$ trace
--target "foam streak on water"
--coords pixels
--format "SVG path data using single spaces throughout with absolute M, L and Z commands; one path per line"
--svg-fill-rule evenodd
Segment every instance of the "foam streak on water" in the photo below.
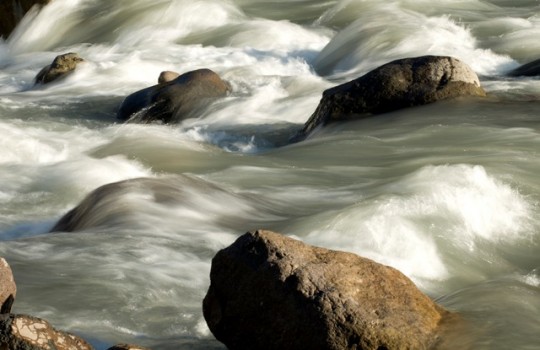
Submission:
M 538 1 L 474 0 L 458 1 L 284 0 L 161 0 L 157 1 L 56 0 L 39 12 L 30 12 L 10 37 L 0 41 L 0 252 L 12 265 L 19 289 L 14 311 L 48 318 L 56 327 L 84 335 L 100 350 L 119 342 L 137 343 L 156 349 L 223 349 L 206 328 L 200 305 L 207 289 L 211 257 L 245 231 L 260 228 L 272 229 L 317 245 L 355 253 L 398 268 L 415 281 L 421 289 L 447 307 L 463 314 L 471 323 L 470 333 L 453 346 L 486 349 L 538 349 L 540 224 L 540 155 L 540 80 L 536 78 L 505 78 L 506 71 L 539 57 L 540 7 Z M 480 75 L 489 99 L 449 101 L 338 125 L 330 125 L 300 144 L 288 145 L 288 140 L 311 115 L 325 89 L 358 76 L 390 60 L 427 54 L 452 55 L 469 64 Z M 182 72 L 204 67 L 212 69 L 230 82 L 234 93 L 207 106 L 200 116 L 173 126 L 117 124 L 115 110 L 125 95 L 153 84 L 162 70 Z M 58 219 L 97 187 L 129 179 L 98 202 L 77 232 L 48 232 Z M 87 61 L 65 80 L 43 87 L 33 87 L 33 77 L 58 54 L 77 51 Z

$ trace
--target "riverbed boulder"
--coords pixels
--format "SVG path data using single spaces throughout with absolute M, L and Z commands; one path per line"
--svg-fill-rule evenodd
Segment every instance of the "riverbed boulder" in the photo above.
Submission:
M 39 318 L 25 315 L 3 314 L 0 317 L 0 349 L 19 350 L 93 350 L 92 346 L 82 339 L 72 334 L 57 330 L 51 326 L 49 322 Z
M 513 77 L 524 76 L 539 76 L 540 74 L 540 59 L 533 61 L 523 65 L 509 72 L 508 75 Z
M 0 37 L 8 38 L 11 33 L 16 26 L 24 16 L 31 8 L 35 6 L 39 8 L 49 3 L 52 0 L 2 0 L 0 3 Z
M 65 77 L 72 73 L 76 69 L 78 64 L 84 61 L 77 53 L 66 53 L 61 55 L 56 56 L 52 63 L 46 66 L 36 75 L 35 80 L 35 84 L 46 84 L 57 80 Z
M 439 330 L 445 319 L 452 315 L 418 290 L 411 280 L 395 269 L 356 255 L 312 246 L 274 232 L 261 230 L 246 233 L 228 247 L 218 252 L 212 261 L 210 276 L 211 284 L 203 303 L 203 314 L 212 333 L 231 350 L 264 349 L 296 350 L 301 349 L 339 350 L 350 349 L 376 350 L 409 349 L 429 349 L 441 340 Z
M 165 71 L 161 72 L 158 78 L 158 84 L 163 84 L 171 81 L 177 78 L 180 74 L 176 72 L 170 71 Z
M 455 58 L 443 56 L 424 56 L 420 57 L 401 59 L 385 64 L 354 80 L 324 91 L 320 103 L 303 128 L 296 136 L 293 141 L 300 141 L 316 128 L 332 122 L 360 118 L 375 114 L 388 112 L 404 108 L 423 105 L 442 100 L 464 96 L 485 96 L 485 92 L 481 86 L 477 75 L 469 66 Z
M 126 97 L 120 106 L 116 118 L 123 120 L 129 120 L 134 122 L 147 123 L 158 121 L 164 123 L 175 123 L 187 118 L 195 117 L 198 110 L 209 102 L 217 98 L 226 96 L 231 90 L 231 86 L 216 73 L 209 69 L 199 69 L 182 74 L 170 81 L 173 72 L 165 73 L 160 79 L 161 83 L 138 91 Z
M 16 293 L 17 290 L 12 271 L 8 263 L 4 258 L 0 258 L 0 314 L 5 314 L 11 312 L 11 308 L 15 299 Z

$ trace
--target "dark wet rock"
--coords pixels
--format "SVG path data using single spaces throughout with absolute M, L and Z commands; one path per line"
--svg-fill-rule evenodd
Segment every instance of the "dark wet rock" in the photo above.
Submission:
M 11 268 L 7 262 L 4 258 L 0 258 L 0 314 L 5 314 L 11 312 L 11 308 L 15 299 L 17 289 L 12 272 Z
M 23 315 L 3 314 L 0 317 L 0 349 L 5 350 L 93 350 L 92 346 L 82 339 L 69 333 L 56 330 L 45 320 L 35 317 Z
M 106 350 L 151 350 L 137 345 L 129 344 L 118 344 Z
M 35 6 L 40 7 L 49 3 L 52 0 L 2 0 L 0 3 L 0 36 L 6 38 L 10 35 L 13 30 L 24 16 L 31 8 Z
M 158 121 L 165 123 L 175 123 L 187 118 L 194 117 L 197 110 L 213 99 L 226 96 L 230 92 L 231 88 L 229 84 L 220 78 L 218 74 L 208 69 L 200 69 L 194 71 L 188 72 L 181 75 L 170 81 L 164 81 L 171 78 L 174 75 L 168 74 L 162 78 L 164 82 L 154 86 L 140 90 L 126 97 L 119 108 L 117 118 L 124 120 L 132 119 L 132 121 L 146 123 Z
M 210 276 L 211 284 L 203 303 L 203 314 L 213 335 L 230 349 L 279 349 L 283 350 L 310 349 L 365 349 L 428 349 L 441 340 L 438 332 L 442 321 L 451 315 L 418 290 L 410 280 L 397 270 L 353 254 L 314 247 L 276 233 L 265 231 L 244 234 L 230 246 L 218 252 L 213 259 Z
M 508 73 L 509 76 L 517 77 L 518 76 L 539 76 L 540 74 L 540 59 L 533 61 L 523 65 L 513 70 Z
M 397 60 L 384 65 L 372 71 L 357 79 L 324 91 L 323 96 L 317 108 L 293 141 L 300 141 L 316 128 L 332 122 L 360 118 L 373 114 L 388 112 L 403 108 L 423 105 L 446 99 L 464 96 L 485 96 L 485 92 L 481 86 L 476 73 L 467 65 L 453 57 L 433 56 L 424 56 Z
M 57 80 L 65 77 L 73 72 L 76 68 L 79 63 L 85 61 L 76 53 L 66 53 L 56 57 L 51 64 L 46 66 L 39 72 L 35 78 L 35 84 L 46 84 Z
M 177 78 L 180 74 L 172 71 L 165 71 L 161 72 L 158 78 L 158 84 L 161 84 L 166 83 L 172 81 Z

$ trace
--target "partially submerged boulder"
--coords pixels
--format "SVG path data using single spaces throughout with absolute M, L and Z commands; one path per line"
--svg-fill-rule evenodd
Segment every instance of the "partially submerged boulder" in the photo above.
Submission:
M 90 193 L 75 207 L 61 217 L 51 230 L 51 232 L 71 232 L 104 226 L 110 227 L 116 223 L 125 220 L 132 220 L 131 216 L 136 209 L 130 206 L 131 198 L 135 195 L 143 195 L 152 199 L 154 203 L 169 206 L 187 205 L 195 192 L 202 203 L 213 201 L 215 197 L 236 199 L 236 195 L 232 194 L 212 183 L 196 177 L 181 175 L 156 178 L 134 178 L 104 185 L 99 187 Z
M 129 344 L 118 344 L 106 350 L 151 350 L 137 345 Z
M 231 90 L 230 85 L 210 69 L 201 69 L 188 72 L 174 78 L 174 72 L 165 72 L 160 75 L 159 84 L 138 91 L 126 97 L 119 108 L 117 115 L 118 119 L 146 123 L 158 121 L 165 123 L 174 123 L 193 116 L 195 111 L 210 100 L 226 96 Z
M 0 3 L 0 37 L 8 38 L 11 33 L 24 16 L 31 8 L 35 6 L 40 7 L 47 4 L 52 0 L 2 0 Z
M 523 65 L 509 72 L 508 75 L 513 77 L 524 76 L 539 76 L 540 74 L 540 59 L 533 61 Z
M 424 56 L 420 57 L 400 59 L 381 66 L 357 79 L 324 91 L 322 99 L 315 111 L 295 138 L 295 142 L 301 140 L 317 127 L 336 121 L 352 119 L 374 114 L 387 112 L 403 108 L 423 105 L 441 100 L 463 96 L 485 96 L 485 92 L 481 86 L 477 75 L 469 66 L 454 58 L 442 56 Z
M 309 349 L 334 350 L 353 349 L 376 350 L 387 349 L 429 349 L 439 341 L 439 327 L 450 313 L 439 306 L 418 290 L 410 280 L 397 270 L 353 254 L 314 247 L 270 231 L 259 231 L 246 233 L 230 246 L 222 250 L 213 258 L 210 276 L 211 284 L 203 303 L 203 314 L 213 335 L 230 349 L 279 349 L 284 350 Z
M 180 74 L 172 71 L 164 71 L 162 72 L 161 72 L 158 78 L 158 84 L 163 84 L 171 81 L 177 78 Z
M 55 57 L 55 58 L 51 64 L 46 66 L 39 72 L 35 78 L 35 84 L 46 84 L 57 80 L 65 77 L 73 72 L 76 68 L 79 63 L 85 61 L 76 53 L 67 53 Z
M 72 334 L 56 330 L 45 320 L 35 317 L 24 315 L 2 314 L 0 317 L 0 349 L 19 350 L 93 350 L 92 346 L 82 339 Z
M 4 258 L 0 258 L 0 314 L 5 314 L 11 312 L 11 308 L 15 299 L 17 289 L 12 272 L 11 268 L 7 262 Z

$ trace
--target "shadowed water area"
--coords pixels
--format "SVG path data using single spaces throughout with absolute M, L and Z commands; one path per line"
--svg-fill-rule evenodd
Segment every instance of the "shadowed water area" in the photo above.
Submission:
M 540 58 L 540 4 L 537 0 L 397 1 L 345 0 L 336 1 L 172 0 L 147 1 L 55 0 L 38 14 L 31 11 L 8 39 L 0 41 L 0 254 L 11 264 L 19 288 L 13 311 L 43 317 L 56 327 L 85 337 L 99 350 L 123 341 L 158 349 L 225 349 L 210 333 L 203 318 L 201 302 L 208 288 L 211 258 L 247 230 L 263 228 L 293 236 L 313 245 L 352 252 L 401 270 L 435 301 L 470 320 L 469 333 L 455 340 L 455 348 L 494 349 L 540 349 L 540 77 L 506 77 L 506 73 L 520 65 Z M 391 60 L 424 55 L 451 55 L 473 67 L 489 97 L 447 101 L 327 126 L 298 144 L 287 143 L 314 111 L 324 90 L 353 79 Z M 233 93 L 202 108 L 200 116 L 172 125 L 120 124 L 115 117 L 118 106 L 129 93 L 156 84 L 159 72 L 169 70 L 181 73 L 200 68 L 210 68 L 231 84 Z M 48 232 L 60 218 L 100 185 L 141 177 L 147 180 L 112 192 L 76 232 Z M 34 76 L 58 54 L 75 51 L 86 60 L 72 75 L 49 85 L 33 87 Z

